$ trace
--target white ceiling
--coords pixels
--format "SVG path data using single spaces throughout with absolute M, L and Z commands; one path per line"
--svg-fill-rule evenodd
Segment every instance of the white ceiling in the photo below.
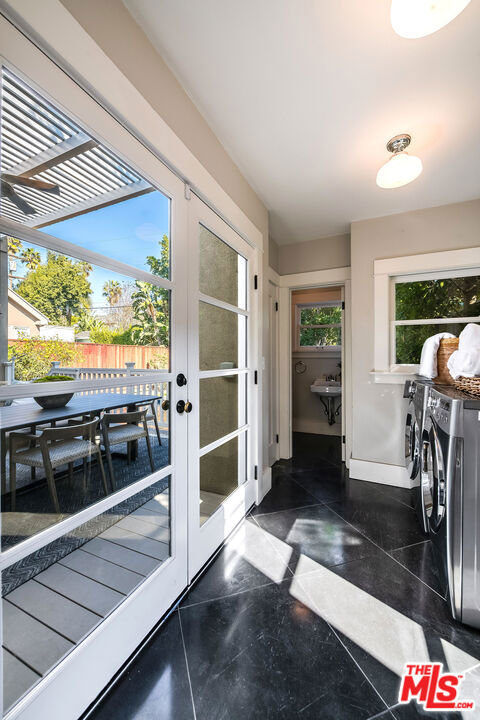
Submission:
M 271 235 L 281 244 L 310 240 L 346 232 L 351 221 L 480 197 L 480 1 L 474 0 L 458 18 L 435 34 L 418 40 L 406 40 L 394 34 L 389 21 L 390 1 L 384 0 L 124 0 L 127 6 L 178 78 L 241 171 L 269 209 Z M 374 184 L 378 167 L 387 159 L 386 142 L 401 131 L 412 134 L 411 153 L 421 156 L 425 170 L 418 180 L 402 189 L 382 190 Z

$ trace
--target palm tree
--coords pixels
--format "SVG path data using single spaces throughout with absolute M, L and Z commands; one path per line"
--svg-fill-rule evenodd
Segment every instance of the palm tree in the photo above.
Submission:
M 120 282 L 113 280 L 111 280 L 104 283 L 103 288 L 103 295 L 107 300 L 110 306 L 117 304 L 120 300 L 122 295 L 122 288 Z
M 28 248 L 23 250 L 20 256 L 21 260 L 29 270 L 34 270 L 40 265 L 41 261 L 41 257 L 40 253 L 32 248 Z

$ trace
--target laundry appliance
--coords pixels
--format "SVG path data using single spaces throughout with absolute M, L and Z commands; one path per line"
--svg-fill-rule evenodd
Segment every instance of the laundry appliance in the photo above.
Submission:
M 439 577 L 454 619 L 480 629 L 480 398 L 469 396 L 453 388 L 443 386 L 430 389 L 423 426 L 422 441 L 421 483 L 423 502 L 426 512 L 429 537 L 431 538 Z
M 433 383 L 416 378 L 416 380 L 410 380 L 405 383 L 403 396 L 409 399 L 405 423 L 405 464 L 409 477 L 413 484 L 411 492 L 412 496 L 412 504 L 415 508 L 420 525 L 424 533 L 428 534 L 428 524 L 421 484 L 422 438 L 424 420 L 430 388 Z

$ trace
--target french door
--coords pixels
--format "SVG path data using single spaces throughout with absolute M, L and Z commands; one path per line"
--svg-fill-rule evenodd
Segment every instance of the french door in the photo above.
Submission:
M 189 581 L 195 575 L 254 502 L 254 454 L 252 450 L 255 435 L 252 421 L 256 399 L 256 375 L 252 367 L 255 354 L 255 253 L 251 246 L 193 194 L 189 207 L 188 360 L 188 383 L 186 387 L 188 399 L 188 464 L 189 526 L 188 555 Z

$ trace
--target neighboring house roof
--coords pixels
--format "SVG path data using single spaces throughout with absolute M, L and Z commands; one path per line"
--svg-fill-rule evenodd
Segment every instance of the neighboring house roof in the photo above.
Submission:
M 12 289 L 8 287 L 8 300 L 20 307 L 21 310 L 33 317 L 35 324 L 39 326 L 49 325 L 49 321 L 47 317 Z

